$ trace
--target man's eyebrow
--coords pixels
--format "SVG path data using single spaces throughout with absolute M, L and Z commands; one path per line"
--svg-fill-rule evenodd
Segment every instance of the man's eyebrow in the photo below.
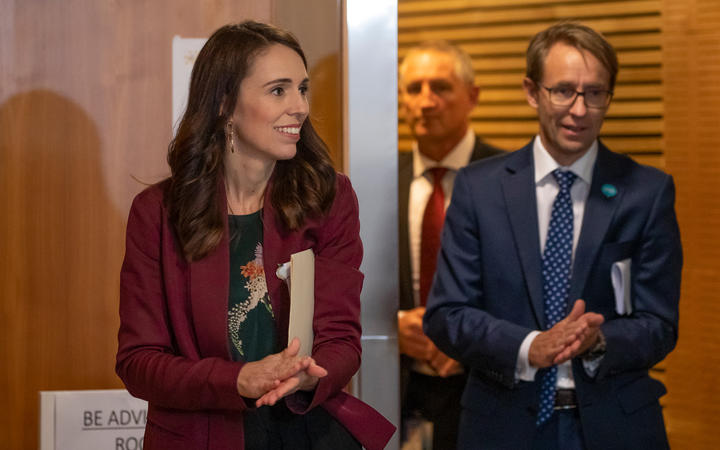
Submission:
M 589 83 L 581 85 L 578 85 L 572 82 L 566 81 L 560 81 L 555 84 L 555 86 L 570 87 L 579 88 L 577 87 L 586 88 L 601 88 L 605 89 L 607 88 L 605 84 L 605 83 L 600 82 L 594 83 Z

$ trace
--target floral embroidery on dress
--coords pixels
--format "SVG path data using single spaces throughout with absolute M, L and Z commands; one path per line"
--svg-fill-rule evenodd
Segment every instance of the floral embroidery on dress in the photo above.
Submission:
M 255 259 L 240 267 L 242 276 L 246 278 L 247 280 L 244 286 L 249 295 L 247 301 L 236 305 L 229 311 L 229 329 L 231 340 L 241 356 L 244 356 L 243 343 L 239 336 L 239 331 L 243 323 L 247 318 L 249 312 L 259 306 L 265 307 L 270 314 L 274 319 L 272 307 L 269 301 L 263 263 L 263 251 L 262 244 L 258 243 L 255 249 Z

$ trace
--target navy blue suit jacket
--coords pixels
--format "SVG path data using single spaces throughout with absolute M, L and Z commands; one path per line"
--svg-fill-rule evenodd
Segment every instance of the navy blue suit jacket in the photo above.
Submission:
M 544 329 L 541 262 L 531 143 L 519 151 L 473 164 L 458 172 L 450 207 L 447 212 L 437 270 L 424 321 L 424 330 L 439 348 L 471 369 L 463 399 L 464 415 L 462 427 L 472 427 L 472 431 L 460 428 L 460 448 L 528 448 L 534 435 L 540 382 L 516 382 L 514 375 L 519 347 L 529 331 Z M 587 448 L 592 449 L 647 447 L 660 448 L 667 446 L 659 399 L 666 391 L 662 384 L 648 376 L 648 369 L 663 359 L 673 349 L 677 339 L 678 309 L 682 255 L 679 232 L 674 209 L 674 185 L 671 176 L 612 152 L 600 144 L 572 270 L 569 307 L 579 298 L 586 300 L 588 310 L 604 315 L 602 329 L 607 341 L 607 351 L 594 378 L 588 376 L 577 358 L 572 362 L 581 420 Z M 632 315 L 617 315 L 610 273 L 612 263 L 628 258 L 632 260 L 631 287 Z M 603 195 L 602 186 L 615 186 L 616 195 Z M 479 442 L 462 442 L 470 436 L 481 438 Z

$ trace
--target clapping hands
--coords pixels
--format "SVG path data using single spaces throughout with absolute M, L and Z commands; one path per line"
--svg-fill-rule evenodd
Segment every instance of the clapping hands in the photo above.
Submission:
M 562 320 L 555 324 L 552 328 L 537 335 L 530 347 L 528 356 L 530 365 L 537 368 L 543 368 L 562 363 L 581 354 L 594 345 L 599 336 L 601 326 L 604 321 L 603 315 L 585 311 L 585 302 L 579 298 L 574 304 L 571 312 Z
M 321 377 L 327 376 L 327 371 L 319 365 L 309 356 L 302 357 L 298 355 L 300 344 L 299 339 L 294 338 L 286 349 L 278 353 L 270 355 L 258 361 L 246 363 L 239 372 L 236 383 L 239 395 L 249 398 L 257 398 L 256 403 L 257 408 L 264 405 L 274 405 L 278 400 L 299 390 L 313 390 Z

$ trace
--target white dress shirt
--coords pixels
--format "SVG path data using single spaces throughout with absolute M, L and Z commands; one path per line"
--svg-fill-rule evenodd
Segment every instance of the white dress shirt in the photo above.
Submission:
M 559 187 L 552 173 L 555 169 L 559 168 L 573 172 L 577 177 L 572 186 L 570 192 L 573 208 L 573 235 L 572 260 L 574 261 L 575 253 L 580 234 L 585 207 L 592 179 L 592 174 L 599 146 L 596 139 L 585 154 L 571 165 L 566 167 L 557 163 L 543 146 L 541 139 L 538 135 L 534 140 L 533 149 L 534 175 L 537 205 L 538 227 L 541 256 L 544 251 L 553 203 L 559 191 Z M 528 356 L 531 343 L 541 331 L 533 331 L 527 335 L 521 345 L 517 359 L 516 372 L 516 379 L 526 381 L 533 381 L 537 370 L 529 364 Z M 556 384 L 557 388 L 568 389 L 575 388 L 570 360 L 558 366 L 557 380 Z M 576 299 L 567 299 L 571 306 Z

